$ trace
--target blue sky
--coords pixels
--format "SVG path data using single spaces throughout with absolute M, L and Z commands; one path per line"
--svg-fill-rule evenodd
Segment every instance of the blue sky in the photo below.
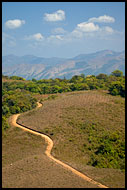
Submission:
M 22 56 L 27 54 L 39 56 L 44 57 L 57 57 L 70 58 L 82 53 L 90 53 L 106 49 L 117 51 L 123 51 L 125 48 L 125 2 L 3 2 L 2 5 L 2 55 L 6 55 L 11 54 Z

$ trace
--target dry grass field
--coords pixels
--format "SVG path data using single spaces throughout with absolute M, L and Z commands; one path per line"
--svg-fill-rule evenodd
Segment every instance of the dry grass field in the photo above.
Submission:
M 51 160 L 44 154 L 46 146 L 46 145 L 44 141 L 45 140 L 40 137 L 24 131 L 20 129 L 13 126 L 11 126 L 8 131 L 4 134 L 2 142 L 2 188 L 81 188 L 85 187 L 94 188 L 98 188 L 98 186 L 92 184 L 73 174 L 72 172 L 65 169 Z M 10 119 L 9 123 L 11 123 L 11 117 Z
M 54 143 L 52 151 L 53 156 L 95 180 L 109 187 L 118 188 L 125 187 L 125 173 L 119 169 L 107 168 L 97 168 L 88 164 L 91 158 L 93 151 L 92 147 L 96 146 L 97 140 L 105 135 L 110 135 L 115 132 L 118 132 L 123 140 L 125 139 L 125 99 L 120 97 L 115 97 L 108 94 L 104 91 L 98 91 L 85 91 L 60 94 L 54 100 L 50 99 L 43 102 L 43 106 L 37 110 L 32 110 L 19 116 L 18 122 L 32 128 L 45 133 L 50 136 Z M 3 139 L 2 155 L 3 167 L 2 173 L 3 175 L 3 187 L 56 187 L 78 187 L 96 187 L 76 176 L 70 172 L 65 170 L 50 160 L 48 160 L 44 154 L 45 146 L 46 146 L 44 140 L 37 136 L 32 135 L 17 128 L 11 127 L 6 133 Z M 41 95 L 36 98 L 41 99 Z

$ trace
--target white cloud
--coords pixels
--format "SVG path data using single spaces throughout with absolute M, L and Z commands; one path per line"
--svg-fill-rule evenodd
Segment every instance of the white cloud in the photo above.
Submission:
M 102 27 L 100 28 L 98 33 L 97 36 L 100 37 L 108 36 L 116 33 L 117 32 L 110 27 L 108 26 L 104 26 L 106 27 Z
M 75 41 L 80 41 L 84 39 L 96 38 L 103 38 L 110 35 L 110 36 L 116 32 L 111 27 L 107 26 L 98 26 L 100 25 L 93 23 L 95 22 L 89 22 L 90 18 L 88 21 L 77 24 L 77 25 L 71 32 L 65 31 L 62 27 L 58 27 L 51 30 L 51 32 L 52 34 L 47 37 L 44 37 L 41 33 L 37 33 L 26 37 L 25 39 L 30 40 L 35 40 L 36 42 L 37 43 L 43 41 L 43 45 L 50 44 L 50 43 L 55 44 L 62 44 Z M 109 22 L 109 19 L 111 23 L 111 21 L 108 17 L 104 15 L 97 18 L 95 19 L 99 19 L 101 23 L 102 21 Z M 58 11 L 55 13 L 49 15 L 51 16 L 46 18 L 48 19 L 53 21 L 55 21 L 59 18 L 56 16 L 56 17 L 54 16 Z M 91 19 L 93 19 L 92 17 Z M 95 21 L 94 19 L 93 21 Z M 41 42 L 40 44 L 42 44 Z M 106 20 L 107 18 L 107 21 Z
M 108 16 L 104 15 L 104 16 L 97 17 L 99 18 L 94 17 L 85 22 L 84 22 L 77 24 L 76 28 L 68 35 L 69 39 L 71 39 L 71 40 L 75 38 L 78 39 L 82 39 L 84 37 L 93 37 L 101 35 L 102 36 L 112 34 L 115 32 L 112 28 L 108 26 L 102 27 L 94 23 L 95 22 L 103 22 L 107 23 L 109 22 L 113 22 L 116 20 L 112 17 Z
M 33 38 L 38 41 L 42 40 L 44 38 L 41 33 L 37 33 L 33 35 Z
M 97 18 L 98 17 L 93 17 L 88 20 L 88 22 L 96 22 L 103 23 L 101 22 L 107 23 L 111 23 L 115 22 L 115 19 L 113 17 L 106 15 L 102 16 L 100 16 Z
M 95 32 L 100 30 L 98 29 L 100 29 L 98 25 L 95 25 L 95 24 L 91 22 L 91 23 L 84 22 L 82 23 L 77 24 L 77 27 L 70 33 L 69 38 L 79 38 L 79 39 L 86 35 L 86 33 L 88 37 L 89 33 L 91 36 L 91 33 L 95 33 Z
M 99 37 L 104 38 L 104 36 L 108 36 L 113 34 L 117 32 L 112 28 L 108 26 L 102 27 L 99 26 L 94 24 L 95 23 L 90 23 L 84 22 L 76 25 L 78 26 L 71 32 L 64 36 L 64 41 L 73 41 L 77 40 L 75 41 L 83 40 L 85 38 L 94 38 L 92 37 L 96 38 L 94 37 L 101 38 Z
M 112 27 L 106 26 L 104 27 L 94 23 L 92 20 L 97 22 L 113 22 L 114 20 L 114 18 L 109 16 L 104 15 L 97 18 L 95 17 L 91 18 L 91 23 L 90 21 L 89 23 L 90 19 L 88 21 L 77 24 L 77 26 L 71 31 L 73 32 L 68 32 L 66 31 L 62 28 L 56 28 L 52 30 L 52 33 L 55 34 L 60 34 L 58 35 L 52 35 L 47 38 L 48 40 L 48 42 L 54 41 L 55 43 L 59 38 L 59 42 L 61 41 L 63 43 L 74 41 L 81 40 L 85 38 L 89 38 L 98 37 L 99 39 L 99 36 L 102 37 L 109 35 L 108 36 L 115 33 L 115 32 Z M 63 35 L 60 35 L 61 34 Z
M 51 35 L 47 37 L 45 42 L 48 44 L 53 44 L 58 45 L 63 44 L 64 38 L 64 36 L 62 35 Z
M 63 39 L 61 35 L 56 35 L 56 37 L 55 35 L 56 39 L 60 40 L 64 40 Z
M 13 29 L 21 27 L 24 23 L 25 25 L 25 21 L 23 20 L 16 19 L 14 20 L 10 20 L 6 21 L 5 26 L 10 29 Z
M 99 26 L 94 24 L 95 23 L 89 22 L 91 23 L 84 22 L 77 25 L 77 30 L 84 32 L 91 32 L 99 30 Z
M 74 37 L 78 38 L 82 38 L 83 36 L 83 32 L 79 30 L 76 29 L 72 31 L 69 36 L 72 37 L 73 37 L 76 38 Z
M 51 22 L 60 21 L 64 20 L 65 18 L 65 12 L 63 10 L 59 10 L 55 12 L 50 14 L 46 13 L 45 12 L 44 20 Z
M 111 28 L 112 27 L 107 26 L 105 27 L 105 31 L 111 34 L 115 31 Z
M 52 33 L 57 34 L 63 34 L 67 32 L 67 31 L 62 28 L 59 27 L 54 29 L 53 28 Z
M 31 40 L 42 41 L 44 38 L 42 34 L 41 33 L 37 33 L 35 34 L 24 37 L 26 38 L 23 39 L 27 40 Z
M 59 40 L 63 40 L 63 39 L 62 35 L 50 35 L 47 39 L 48 41 Z

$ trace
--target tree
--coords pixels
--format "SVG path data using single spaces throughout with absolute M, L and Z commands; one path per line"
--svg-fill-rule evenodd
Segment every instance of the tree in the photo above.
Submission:
M 3 115 L 7 115 L 9 112 L 9 107 L 5 105 L 3 106 L 2 107 L 2 113 Z
M 12 100 L 12 96 L 11 95 L 7 101 L 8 102 L 8 106 L 13 106 L 17 103 L 16 102 L 13 98 Z
M 85 79 L 85 74 L 82 73 L 80 76 L 81 77 L 84 79 Z
M 107 75 L 102 73 L 101 73 L 95 77 L 98 79 L 106 79 L 107 77 Z
M 123 72 L 119 70 L 116 70 L 111 73 L 113 76 L 119 77 L 122 77 L 123 76 Z
M 32 78 L 33 83 L 34 82 L 36 82 L 38 81 L 34 78 Z
M 23 80 L 24 82 L 25 79 L 21 77 L 17 76 L 11 76 L 10 79 L 17 80 Z
M 13 114 L 21 112 L 20 111 L 20 107 L 16 106 L 11 106 L 10 108 L 10 112 Z
M 122 95 L 120 96 L 125 97 L 125 84 L 119 81 L 115 81 L 113 82 L 112 82 L 109 88 L 110 95 L 111 94 L 115 96 L 118 95 Z
M 57 93 L 61 91 L 61 88 L 57 85 L 55 85 L 51 87 L 52 94 L 53 93 Z
M 70 80 L 70 82 L 75 83 L 76 83 L 79 77 L 78 75 L 74 75 Z
M 9 126 L 7 120 L 5 116 L 2 116 L 2 133 L 4 133 L 4 129 L 5 131 L 8 127 L 9 129 Z
M 77 85 L 75 84 L 71 84 L 70 87 L 71 90 L 73 91 L 77 90 Z

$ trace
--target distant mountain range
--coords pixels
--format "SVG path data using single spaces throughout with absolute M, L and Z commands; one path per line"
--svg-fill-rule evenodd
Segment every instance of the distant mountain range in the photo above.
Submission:
M 22 77 L 28 80 L 30 80 L 33 78 L 37 79 L 37 80 L 41 79 L 58 78 L 70 78 L 75 75 L 79 75 L 82 73 L 86 75 L 97 75 L 101 73 L 109 74 L 113 71 L 117 69 L 121 70 L 125 75 L 125 51 L 119 52 L 117 52 L 109 50 L 104 50 L 95 53 L 87 54 L 81 54 L 75 57 L 69 59 L 63 58 L 51 57 L 53 58 L 47 58 L 39 57 L 31 55 L 19 56 L 11 55 L 3 56 L 2 59 L 2 74 L 5 75 L 10 76 L 14 76 L 14 75 Z

